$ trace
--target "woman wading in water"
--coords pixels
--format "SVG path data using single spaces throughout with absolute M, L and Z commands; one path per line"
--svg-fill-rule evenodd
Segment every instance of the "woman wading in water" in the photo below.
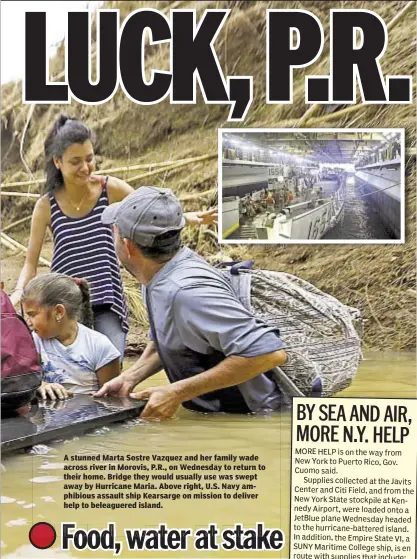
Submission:
M 94 329 L 106 335 L 123 357 L 128 326 L 126 301 L 124 296 L 120 269 L 115 250 L 112 226 L 101 224 L 101 214 L 108 205 L 119 201 L 135 190 L 124 181 L 114 177 L 94 175 L 95 164 L 92 132 L 85 123 L 62 114 L 50 130 L 45 142 L 46 194 L 37 201 L 33 212 L 27 256 L 11 299 L 15 306 L 20 300 L 24 289 L 28 282 L 36 276 L 38 263 L 47 228 L 52 231 L 54 245 L 51 271 L 88 280 L 94 317 Z M 217 217 L 216 209 L 205 212 L 184 214 L 188 224 L 213 223 Z

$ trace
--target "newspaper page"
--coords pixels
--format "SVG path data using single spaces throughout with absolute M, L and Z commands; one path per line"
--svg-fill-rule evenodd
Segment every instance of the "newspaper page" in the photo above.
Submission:
M 2 558 L 217 557 L 308 559 L 413 559 L 416 554 L 416 503 L 417 415 L 415 349 L 416 303 L 416 113 L 416 2 L 399 1 L 331 2 L 234 1 L 182 2 L 1 2 L 2 73 L 2 209 L 1 554 Z

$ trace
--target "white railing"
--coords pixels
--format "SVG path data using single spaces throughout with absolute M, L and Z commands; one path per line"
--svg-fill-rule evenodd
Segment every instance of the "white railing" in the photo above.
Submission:
M 382 168 L 386 167 L 395 166 L 400 166 L 402 162 L 400 157 L 394 159 L 381 161 L 374 163 L 366 165 L 360 167 L 356 167 L 356 171 L 370 169 Z

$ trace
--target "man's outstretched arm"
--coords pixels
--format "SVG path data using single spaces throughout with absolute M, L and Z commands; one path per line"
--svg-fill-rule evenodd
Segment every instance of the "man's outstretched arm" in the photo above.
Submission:
M 130 367 L 120 375 L 103 385 L 93 396 L 98 397 L 109 395 L 128 396 L 135 386 L 146 379 L 160 371 L 163 367 L 158 354 L 155 343 L 151 340 L 148 344 L 139 359 Z
M 277 366 L 283 365 L 286 361 L 286 354 L 284 350 L 278 350 L 270 353 L 253 357 L 229 356 L 213 368 L 189 378 L 179 381 L 167 386 L 153 387 L 131 394 L 132 397 L 139 399 L 148 399 L 148 403 L 140 416 L 145 419 L 165 419 L 171 417 L 182 402 L 190 400 L 203 394 L 243 383 Z

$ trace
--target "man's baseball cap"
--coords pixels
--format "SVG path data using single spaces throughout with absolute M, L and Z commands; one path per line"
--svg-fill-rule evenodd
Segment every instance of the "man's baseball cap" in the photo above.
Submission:
M 143 186 L 127 196 L 123 201 L 109 205 L 102 214 L 101 220 L 105 224 L 115 224 L 119 229 L 121 236 L 130 240 L 141 246 L 151 247 L 154 243 L 156 237 L 164 233 L 178 231 L 184 228 L 185 220 L 180 203 L 171 189 Z

